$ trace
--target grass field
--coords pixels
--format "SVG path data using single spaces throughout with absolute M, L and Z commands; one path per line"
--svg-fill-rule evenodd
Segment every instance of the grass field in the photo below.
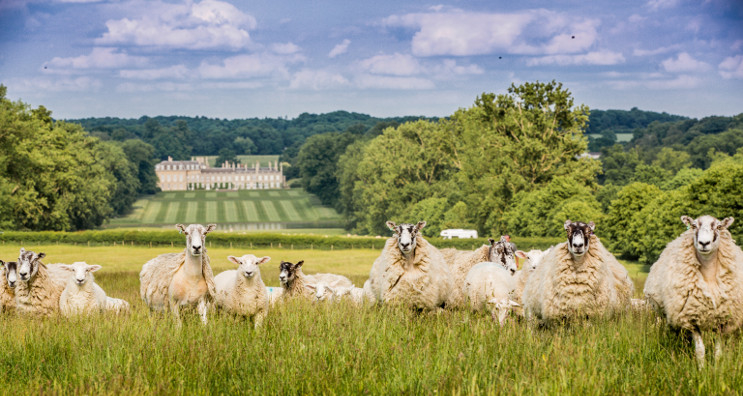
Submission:
M 152 196 L 138 200 L 134 205 L 134 211 L 125 217 L 112 219 L 106 227 L 116 227 L 131 226 L 144 227 L 171 226 L 176 223 L 219 223 L 222 230 L 245 231 L 256 230 L 260 231 L 299 228 L 340 228 L 342 224 L 341 216 L 332 208 L 322 206 L 316 197 L 300 189 L 280 190 L 201 191 L 162 192 Z
M 4 394 L 338 394 L 590 394 L 738 394 L 743 387 L 743 345 L 738 336 L 727 343 L 723 357 L 698 371 L 689 341 L 658 326 L 651 312 L 632 312 L 618 318 L 549 329 L 534 329 L 515 319 L 499 329 L 487 315 L 461 310 L 416 314 L 407 310 L 382 307 L 356 307 L 348 303 L 329 305 L 292 302 L 271 311 L 261 332 L 254 331 L 250 323 L 221 314 L 211 314 L 209 324 L 203 327 L 193 315 L 188 315 L 181 329 L 167 316 L 149 313 L 139 299 L 137 275 L 143 263 L 158 254 L 175 249 L 136 247 L 89 247 L 50 245 L 24 247 L 47 253 L 47 262 L 85 261 L 104 265 L 95 280 L 111 295 L 131 302 L 132 315 L 73 319 L 6 316 L 0 321 L 0 362 L 4 372 L 0 379 L 0 391 Z M 367 249 L 337 251 L 260 249 L 249 253 L 272 256 L 272 260 L 260 269 L 267 285 L 277 285 L 278 262 L 305 259 L 305 273 L 332 272 L 347 275 L 360 287 L 379 251 Z M 249 252 L 214 248 L 209 250 L 215 273 L 231 268 L 225 257 Z M 19 245 L 0 245 L 0 259 L 17 256 Z M 642 287 L 642 277 L 634 276 L 638 292 Z

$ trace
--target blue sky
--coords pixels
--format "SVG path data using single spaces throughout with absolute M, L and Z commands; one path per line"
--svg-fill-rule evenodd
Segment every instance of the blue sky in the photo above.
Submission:
M 445 116 L 471 105 L 481 92 L 504 93 L 511 83 L 558 80 L 574 94 L 575 102 L 597 109 L 643 109 L 697 117 L 743 113 L 743 2 L 738 0 L 547 1 L 350 1 L 346 0 L 282 1 L 195 0 L 191 1 L 0 0 L 0 83 L 8 87 L 8 98 L 51 109 L 56 118 L 180 115 L 226 118 L 271 117 L 294 117 L 304 112 L 317 113 L 344 110 L 380 116 L 420 115 Z

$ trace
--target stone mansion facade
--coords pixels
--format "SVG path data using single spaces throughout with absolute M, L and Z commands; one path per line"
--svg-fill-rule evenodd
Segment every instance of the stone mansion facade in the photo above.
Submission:
M 275 189 L 287 187 L 283 170 L 283 166 L 276 161 L 267 167 L 260 167 L 259 161 L 253 166 L 225 163 L 219 168 L 209 167 L 206 158 L 202 157 L 193 158 L 189 161 L 175 161 L 169 156 L 168 160 L 155 164 L 155 171 L 158 177 L 158 186 L 163 191 L 210 190 Z

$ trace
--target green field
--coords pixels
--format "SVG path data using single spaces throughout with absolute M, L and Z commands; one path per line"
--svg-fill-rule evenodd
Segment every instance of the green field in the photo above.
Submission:
M 322 206 L 316 197 L 300 189 L 280 190 L 201 191 L 162 192 L 139 200 L 135 203 L 133 212 L 124 217 L 112 219 L 105 227 L 147 227 L 170 226 L 176 223 L 219 223 L 222 230 L 242 231 L 257 230 L 274 230 L 298 228 L 342 228 L 342 218 L 334 209 Z
M 111 295 L 131 302 L 132 314 L 119 317 L 108 315 L 67 319 L 55 317 L 45 319 L 6 315 L 0 321 L 0 361 L 5 372 L 0 378 L 2 394 L 347 394 L 505 394 L 514 395 L 569 394 L 584 395 L 625 394 L 738 394 L 743 387 L 743 346 L 739 334 L 727 343 L 720 361 L 709 359 L 706 367 L 698 371 L 690 342 L 658 325 L 651 312 L 632 312 L 618 318 L 545 329 L 534 328 L 513 318 L 501 329 L 487 315 L 466 310 L 448 310 L 438 313 L 415 313 L 405 309 L 385 307 L 357 307 L 349 303 L 323 304 L 295 301 L 271 309 L 261 332 L 254 331 L 250 323 L 221 313 L 210 313 L 209 323 L 203 327 L 195 316 L 184 313 L 185 324 L 179 329 L 169 315 L 151 314 L 140 300 L 138 274 L 143 263 L 156 255 L 178 249 L 137 247 L 85 247 L 64 245 L 24 246 L 47 254 L 46 262 L 70 262 L 79 260 L 103 265 L 95 280 Z M 278 262 L 305 259 L 305 273 L 330 272 L 347 275 L 360 287 L 380 250 L 364 249 L 334 251 L 274 249 L 241 250 L 215 247 L 209 250 L 215 274 L 233 267 L 225 256 L 250 253 L 273 257 L 260 270 L 267 285 L 277 285 Z M 6 260 L 17 255 L 20 245 L 0 244 L 0 258 Z M 638 294 L 643 281 L 634 276 Z

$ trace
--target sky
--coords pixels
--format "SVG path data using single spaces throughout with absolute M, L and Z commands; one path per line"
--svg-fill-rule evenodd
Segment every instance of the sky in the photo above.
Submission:
M 482 92 L 505 93 L 511 84 L 556 80 L 571 92 L 576 103 L 603 110 L 636 108 L 699 118 L 714 115 L 735 115 L 743 112 L 743 0 L 542 1 L 480 0 L 465 1 L 335 0 L 306 1 L 176 0 L 0 0 L 0 84 L 7 86 L 7 98 L 48 108 L 56 119 L 103 117 L 137 118 L 147 115 L 203 116 L 212 118 L 295 117 L 302 113 L 324 113 L 343 110 L 378 116 L 447 116 L 462 108 L 470 108 Z

